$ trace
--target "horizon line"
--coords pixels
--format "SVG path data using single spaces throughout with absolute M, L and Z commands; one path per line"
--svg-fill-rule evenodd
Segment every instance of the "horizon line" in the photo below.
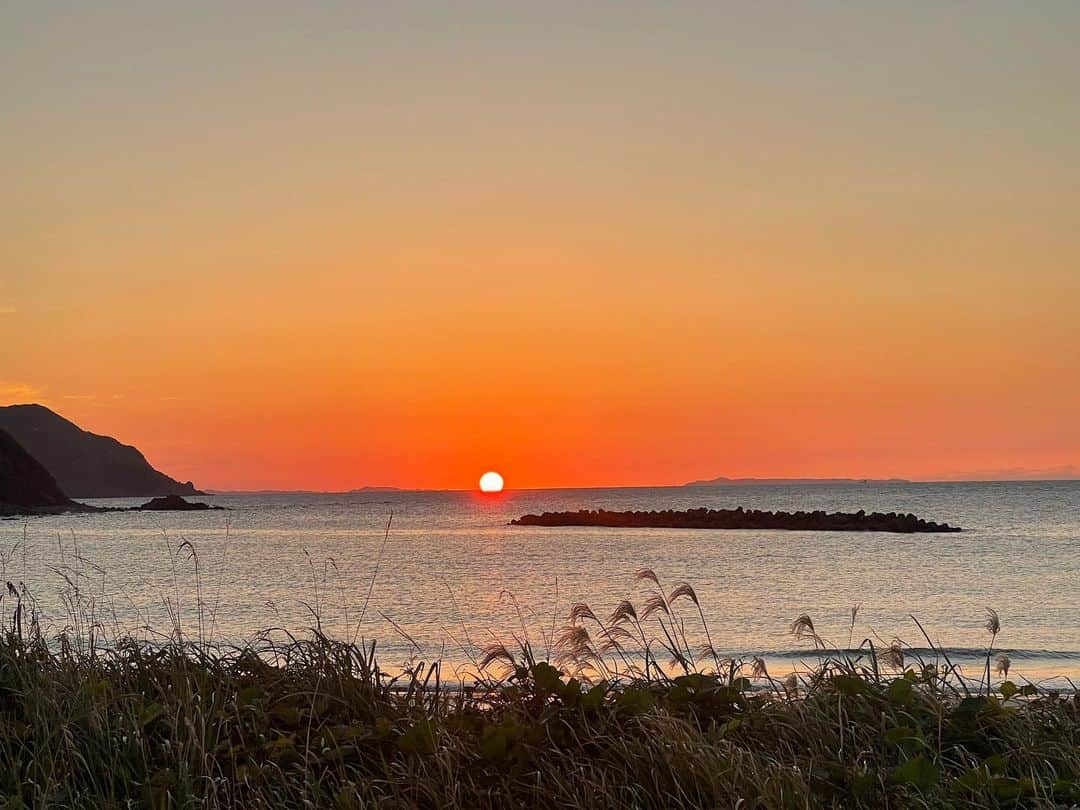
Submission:
M 902 485 L 949 484 L 1080 483 L 1080 477 L 1067 478 L 959 479 L 909 479 L 891 478 L 881 479 L 805 478 L 754 478 L 732 479 L 715 483 L 656 484 L 572 486 L 507 487 L 503 492 L 530 492 L 560 490 L 668 489 L 705 489 L 750 486 L 759 483 L 764 485 L 805 484 L 809 485 L 838 486 L 846 484 L 879 484 Z M 270 488 L 246 489 L 225 489 L 209 487 L 202 489 L 207 495 L 296 494 L 344 495 L 351 494 L 365 494 L 476 492 L 475 488 L 376 486 L 337 490 Z

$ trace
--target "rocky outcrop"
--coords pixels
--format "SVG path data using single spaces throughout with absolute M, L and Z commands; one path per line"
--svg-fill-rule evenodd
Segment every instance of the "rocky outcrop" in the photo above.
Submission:
M 135 508 L 135 510 L 154 511 L 186 511 L 219 510 L 224 507 L 216 506 L 201 502 L 190 502 L 177 495 L 170 495 L 156 498 Z
M 534 526 L 582 526 L 632 528 L 739 529 L 813 531 L 860 531 L 905 533 L 928 532 L 960 532 L 961 528 L 925 520 L 909 513 L 867 513 L 863 510 L 853 513 L 815 511 L 811 512 L 794 512 L 749 510 L 739 509 L 716 509 L 701 508 L 682 511 L 632 511 L 582 510 L 575 512 L 546 512 L 540 515 L 530 514 L 511 521 L 511 525 Z
M 88 432 L 43 406 L 33 404 L 0 407 L 0 429 L 5 430 L 54 477 L 60 489 L 71 498 L 148 497 L 166 495 L 202 495 L 191 482 L 181 483 L 153 468 L 139 450 L 109 437 Z

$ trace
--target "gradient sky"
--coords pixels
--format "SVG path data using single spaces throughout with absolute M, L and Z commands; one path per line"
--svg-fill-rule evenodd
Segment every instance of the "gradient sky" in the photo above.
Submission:
M 165 472 L 213 488 L 471 487 L 486 467 L 501 470 L 510 486 L 660 484 L 714 476 L 937 477 L 1007 469 L 1022 475 L 1080 464 L 1080 3 L 282 3 L 35 2 L 3 3 L 0 21 L 0 401 L 42 401 L 85 427 L 136 444 Z

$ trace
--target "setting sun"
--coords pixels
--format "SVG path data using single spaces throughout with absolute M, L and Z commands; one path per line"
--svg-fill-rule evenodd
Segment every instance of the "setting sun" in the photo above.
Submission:
M 479 481 L 479 487 L 482 492 L 489 493 L 497 493 L 502 491 L 504 487 L 504 481 L 502 476 L 498 472 L 490 471 L 483 474 Z

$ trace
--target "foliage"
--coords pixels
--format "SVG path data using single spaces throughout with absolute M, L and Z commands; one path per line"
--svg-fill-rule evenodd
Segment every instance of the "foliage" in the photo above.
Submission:
M 706 639 L 710 637 L 692 588 L 681 584 L 666 596 L 652 571 L 640 574 L 651 595 L 640 613 L 627 601 L 603 622 L 585 605 L 574 605 L 551 660 L 538 660 L 525 639 L 512 652 L 499 644 L 489 649 L 475 683 L 445 684 L 440 665 L 417 663 L 394 675 L 379 668 L 375 646 L 335 641 L 315 630 L 310 638 L 273 642 L 270 635 L 239 649 L 173 637 L 156 644 L 121 640 L 105 646 L 46 638 L 28 608 L 25 591 L 9 585 L 10 619 L 0 641 L 0 802 L 9 807 L 394 807 L 762 807 L 1054 807 L 1080 803 L 1080 697 L 1047 693 L 1008 681 L 971 687 L 948 666 L 919 662 L 889 668 L 869 643 L 856 655 L 826 650 L 808 617 L 799 617 L 796 631 L 813 641 L 820 663 L 800 680 L 774 681 L 760 661 L 724 661 L 707 642 L 694 652 L 680 608 L 690 606 Z

